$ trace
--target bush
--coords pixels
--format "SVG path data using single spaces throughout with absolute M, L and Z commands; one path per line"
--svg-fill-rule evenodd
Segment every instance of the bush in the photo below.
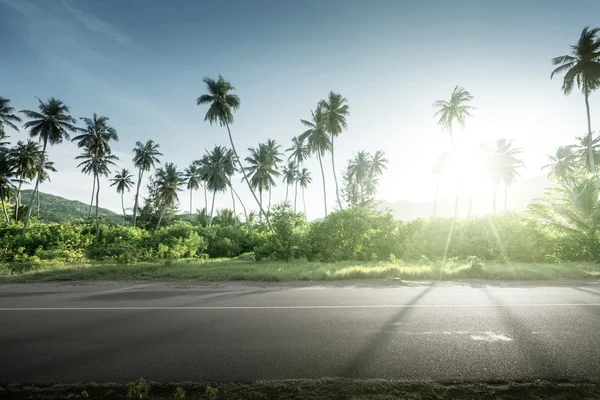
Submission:
M 305 257 L 308 249 L 306 238 L 307 228 L 305 218 L 303 214 L 293 212 L 288 202 L 278 204 L 273 207 L 270 219 L 273 231 L 266 235 L 266 240 L 260 245 L 255 247 L 254 254 L 257 261 L 268 258 L 275 260 L 289 260 L 297 258 Z

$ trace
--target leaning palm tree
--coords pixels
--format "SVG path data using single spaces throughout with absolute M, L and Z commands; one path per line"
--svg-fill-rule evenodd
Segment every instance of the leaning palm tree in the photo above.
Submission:
M 592 173 L 595 173 L 595 162 L 593 152 L 593 145 L 590 110 L 589 103 L 589 95 L 600 87 L 600 28 L 595 28 L 591 30 L 589 26 L 584 28 L 577 43 L 571 46 L 571 55 L 566 55 L 553 58 L 552 61 L 553 65 L 558 66 L 551 74 L 551 79 L 556 74 L 565 73 L 563 80 L 562 88 L 564 95 L 570 95 L 576 82 L 578 88 L 583 92 L 585 100 L 587 117 L 588 133 L 588 155 Z
M 342 204 L 340 198 L 336 172 L 335 168 L 334 145 L 334 138 L 341 134 L 343 130 L 347 128 L 346 117 L 349 116 L 349 107 L 347 103 L 347 99 L 338 94 L 331 91 L 328 96 L 328 100 L 322 100 L 321 103 L 323 106 L 326 117 L 326 129 L 330 136 L 331 142 L 331 152 L 333 173 L 336 191 L 336 195 L 338 203 L 338 207 L 342 210 Z
M 247 175 L 249 176 L 252 188 L 259 191 L 259 205 L 262 209 L 263 196 L 263 192 L 268 191 L 276 184 L 274 177 L 279 177 L 281 174 L 276 168 L 271 150 L 269 148 L 268 144 L 259 144 L 259 148 L 249 148 L 250 154 L 246 159 L 246 161 L 249 165 L 246 169 Z M 262 222 L 262 218 L 259 214 L 259 221 Z
M 542 169 L 549 169 L 548 178 L 549 178 L 559 182 L 566 182 L 573 178 L 576 170 L 575 159 L 571 146 L 560 146 L 556 151 L 555 156 L 549 155 L 548 156 L 550 163 L 542 167 Z M 589 161 L 589 158 L 585 158 Z
M 444 152 L 438 157 L 437 161 L 432 170 L 433 173 L 436 179 L 436 188 L 435 192 L 434 205 L 433 216 L 435 219 L 437 208 L 437 203 L 439 191 L 439 187 L 441 178 L 447 169 L 449 160 L 448 154 Z
M 27 229 L 36 192 L 38 191 L 44 162 L 46 159 L 46 150 L 48 144 L 53 145 L 62 143 L 63 140 L 70 140 L 69 132 L 75 132 L 79 129 L 75 126 L 76 120 L 69 113 L 69 108 L 61 101 L 52 97 L 45 103 L 38 98 L 39 103 L 38 107 L 39 111 L 26 110 L 20 111 L 31 120 L 24 124 L 24 128 L 29 130 L 30 137 L 39 137 L 39 140 L 43 142 L 42 150 L 40 155 L 36 182 L 28 207 L 24 223 L 22 234 L 24 235 Z
M 201 179 L 201 173 L 200 168 L 197 163 L 192 163 L 191 165 L 184 169 L 183 174 L 185 181 L 186 179 L 187 188 L 190 192 L 190 215 L 192 214 L 193 206 L 193 191 L 198 190 L 201 185 L 202 180 Z
M 201 96 L 197 98 L 197 105 L 209 104 L 209 108 L 205 116 L 204 121 L 209 121 L 210 124 L 216 123 L 227 128 L 230 143 L 240 170 L 257 204 L 259 203 L 260 211 L 265 217 L 269 228 L 271 227 L 269 220 L 261 206 L 257 197 L 247 176 L 236 149 L 233 141 L 229 125 L 234 123 L 233 112 L 239 108 L 240 104 L 239 96 L 229 93 L 236 89 L 227 80 L 226 82 L 220 74 L 216 81 L 206 76 L 203 80 L 207 87 L 209 93 Z
M 285 150 L 290 153 L 288 160 L 294 162 L 296 170 L 299 171 L 301 166 L 304 161 L 310 157 L 310 150 L 304 139 L 296 136 L 292 138 L 292 147 Z M 294 196 L 294 212 L 296 212 L 297 191 L 298 187 L 298 183 L 297 179 L 295 183 Z
M 448 132 L 452 149 L 456 158 L 456 149 L 453 137 L 453 127 L 456 121 L 464 129 L 466 118 L 473 116 L 470 112 L 476 108 L 469 105 L 474 97 L 468 91 L 463 88 L 456 86 L 453 91 L 449 101 L 441 100 L 436 101 L 433 105 L 437 110 L 434 115 L 437 119 L 439 116 L 438 124 L 442 129 Z M 458 211 L 459 182 L 457 178 L 454 217 L 456 218 Z
M 18 132 L 19 128 L 14 123 L 21 123 L 21 118 L 16 115 L 13 107 L 9 106 L 10 100 L 6 98 L 0 96 L 0 138 L 4 137 L 5 133 L 5 126 L 8 126 Z
M 229 177 L 235 172 L 232 171 L 233 165 L 231 162 L 231 157 L 228 149 L 222 146 L 215 146 L 213 150 L 207 153 L 204 166 L 202 170 L 202 178 L 208 190 L 213 193 L 209 224 L 212 224 L 212 220 L 213 216 L 215 199 L 217 192 L 225 192 L 229 186 Z
M 5 201 L 11 197 L 13 192 L 15 188 L 14 182 L 17 181 L 17 177 L 14 166 L 12 164 L 7 154 L 3 153 L 0 153 L 0 200 L 2 207 L 3 212 L 7 223 L 11 222 L 7 211 Z
M 304 133 L 300 135 L 300 140 L 306 140 L 311 153 L 316 153 L 319 161 L 322 177 L 324 205 L 325 216 L 327 216 L 327 209 L 326 186 L 325 177 L 322 162 L 322 157 L 331 147 L 331 140 L 326 130 L 326 115 L 323 107 L 320 103 L 314 112 L 312 112 L 312 121 L 301 120 L 301 123 L 308 128 Z
M 109 180 L 112 182 L 111 187 L 116 186 L 116 190 L 121 196 L 122 207 L 124 218 L 126 215 L 124 204 L 124 193 L 125 191 L 129 192 L 134 183 L 132 179 L 133 175 L 129 171 L 128 169 L 123 168 L 122 170 L 117 172 L 114 177 Z
M 135 228 L 138 207 L 139 191 L 144 171 L 149 171 L 156 166 L 155 165 L 161 163 L 157 156 L 162 156 L 158 149 L 160 145 L 152 140 L 148 140 L 144 145 L 141 141 L 136 142 L 136 147 L 133 149 L 134 155 L 133 159 L 134 165 L 139 170 L 138 175 L 137 185 L 134 203 L 133 216 L 133 225 Z
M 232 203 L 233 208 L 232 209 L 234 214 L 237 215 L 236 210 L 236 205 L 235 198 L 237 198 L 239 202 L 242 207 L 244 215 L 247 221 L 248 216 L 246 208 L 238 193 L 233 187 L 232 182 L 232 178 L 238 170 L 236 164 L 235 157 L 235 153 L 231 149 L 227 149 L 225 156 L 224 164 L 224 168 L 227 174 L 228 180 L 228 185 L 231 193 Z
M 167 209 L 174 207 L 179 200 L 178 197 L 178 192 L 183 188 L 181 188 L 185 183 L 185 179 L 174 163 L 165 163 L 164 168 L 160 168 L 156 171 L 155 178 L 156 195 L 161 212 L 156 228 L 160 227 L 161 222 Z
M 22 185 L 31 181 L 36 177 L 37 168 L 39 163 L 40 151 L 39 145 L 30 139 L 26 141 L 28 142 L 18 141 L 14 147 L 10 149 L 9 154 L 10 161 L 15 168 L 15 172 L 18 178 L 17 196 L 15 206 L 15 220 L 18 220 L 19 216 L 19 210 L 21 199 Z
M 283 181 L 286 185 L 286 191 L 285 202 L 287 202 L 288 198 L 289 186 L 295 184 L 297 175 L 299 171 L 298 170 L 294 162 L 289 162 L 288 165 L 283 167 L 282 173 L 283 177 Z
M 80 118 L 86 126 L 82 134 L 72 138 L 72 142 L 77 142 L 77 146 L 84 149 L 87 154 L 96 154 L 100 160 L 106 154 L 111 154 L 112 151 L 109 143 L 111 140 L 118 141 L 118 135 L 115 129 L 108 124 L 109 118 L 104 116 L 98 116 L 95 112 L 92 118 L 88 118 L 84 117 Z M 88 172 L 93 174 L 93 186 L 88 217 L 90 217 L 92 210 L 96 188 L 96 183 L 98 180 L 95 170 Z
M 303 168 L 298 174 L 296 180 L 297 178 L 298 183 L 300 184 L 302 197 L 304 213 L 306 216 L 306 206 L 304 193 L 304 189 L 308 187 L 308 186 L 312 181 L 311 174 L 308 170 L 307 168 Z

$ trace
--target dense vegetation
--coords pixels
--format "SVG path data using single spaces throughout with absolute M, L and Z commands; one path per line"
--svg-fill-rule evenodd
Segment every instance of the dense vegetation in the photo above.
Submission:
M 473 94 L 457 85 L 448 100 L 438 100 L 434 104 L 438 125 L 449 134 L 450 151 L 441 155 L 433 171 L 438 179 L 453 171 L 457 189 L 454 219 L 432 217 L 409 222 L 395 221 L 389 214 L 375 212 L 373 206 L 379 178 L 388 165 L 383 151 L 359 153 L 348 161 L 339 186 L 335 165 L 334 141 L 347 129 L 348 100 L 331 91 L 326 99 L 319 101 L 307 120 L 299 120 L 305 130 L 292 139 L 292 146 L 282 153 L 280 144 L 270 139 L 248 150 L 244 165 L 232 138 L 231 127 L 240 102 L 231 83 L 222 78 L 204 78 L 207 93 L 198 97 L 197 106 L 208 106 L 204 120 L 227 128 L 230 148 L 219 144 L 181 171 L 174 163 L 161 162 L 158 142 L 137 142 L 132 154 L 137 175 L 123 168 L 110 180 L 122 199 L 123 221 L 103 217 L 99 207 L 100 177 L 110 175 L 118 160 L 110 146 L 119 136 L 106 116 L 81 117 L 84 128 L 78 127 L 67 106 L 58 99 L 39 100 L 38 111 L 24 110 L 20 113 L 29 120 L 21 126 L 41 143 L 0 141 L 0 198 L 5 221 L 0 227 L 0 262 L 19 268 L 49 261 L 107 260 L 123 263 L 142 261 L 245 256 L 258 261 L 304 259 L 311 261 L 433 260 L 470 259 L 475 266 L 482 260 L 527 262 L 600 261 L 600 182 L 595 166 L 600 159 L 600 137 L 592 132 L 588 97 L 600 87 L 600 30 L 585 28 L 570 55 L 555 58 L 553 76 L 564 72 L 563 91 L 568 95 L 577 84 L 586 98 L 588 135 L 558 149 L 546 167 L 555 185 L 544 198 L 533 202 L 524 214 L 506 213 L 506 192 L 524 166 L 520 150 L 505 138 L 498 138 L 492 146 L 483 142 L 477 150 L 491 181 L 495 184 L 493 214 L 483 217 L 457 219 L 460 170 L 455 167 L 468 149 L 457 149 L 454 140 L 455 126 L 464 126 L 475 111 Z M 70 213 L 77 213 L 86 220 L 57 224 L 40 223 L 33 212 L 40 185 L 56 170 L 47 154 L 47 147 L 72 139 L 83 152 L 76 158 L 82 173 L 92 176 L 92 201 L 85 210 L 69 205 Z M 304 203 L 304 190 L 313 180 L 303 161 L 314 155 L 319 160 L 325 220 L 308 224 L 298 198 Z M 190 200 L 201 186 L 204 191 L 204 208 L 184 216 L 176 214 L 180 191 L 189 190 Z M 6 139 L 5 126 L 18 132 L 21 119 L 6 98 L 0 97 L 0 138 Z M 328 208 L 322 157 L 331 155 L 336 196 L 334 213 Z M 257 212 L 244 205 L 231 183 L 236 176 L 243 179 L 256 202 Z M 215 210 L 214 203 L 216 192 L 231 192 L 232 209 Z M 272 201 L 272 189 L 280 179 L 286 186 L 285 202 Z M 505 213 L 497 214 L 496 193 L 501 184 L 505 192 Z M 131 216 L 125 207 L 124 194 L 136 186 Z M 144 199 L 140 190 L 142 178 L 152 170 Z M 63 218 L 43 210 L 43 219 L 63 222 Z M 35 184 L 31 193 L 21 190 L 25 183 Z M 26 205 L 21 202 L 22 196 L 30 198 Z M 51 198 L 45 198 L 44 206 L 50 206 Z

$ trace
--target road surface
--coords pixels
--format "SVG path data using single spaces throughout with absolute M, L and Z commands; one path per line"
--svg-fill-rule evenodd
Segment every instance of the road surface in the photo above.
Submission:
M 218 381 L 332 377 L 451 380 L 457 379 L 480 380 L 583 379 L 600 378 L 600 285 L 582 283 L 569 286 L 402 286 L 398 287 L 336 286 L 216 285 L 211 287 L 189 284 L 105 283 L 0 285 L 0 383 L 38 383 L 92 381 L 130 381 L 140 377 L 160 381 Z

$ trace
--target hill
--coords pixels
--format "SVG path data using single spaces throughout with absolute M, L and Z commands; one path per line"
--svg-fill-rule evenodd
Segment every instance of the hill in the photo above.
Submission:
M 89 212 L 89 205 L 75 200 L 70 200 L 62 197 L 40 192 L 40 220 L 47 222 L 65 222 L 77 219 L 87 219 Z M 103 216 L 112 221 L 122 221 L 124 217 L 107 209 L 99 208 L 99 215 Z M 22 203 L 27 204 L 33 190 L 28 189 L 22 191 Z M 35 215 L 38 206 L 34 200 L 34 209 L 31 215 Z

